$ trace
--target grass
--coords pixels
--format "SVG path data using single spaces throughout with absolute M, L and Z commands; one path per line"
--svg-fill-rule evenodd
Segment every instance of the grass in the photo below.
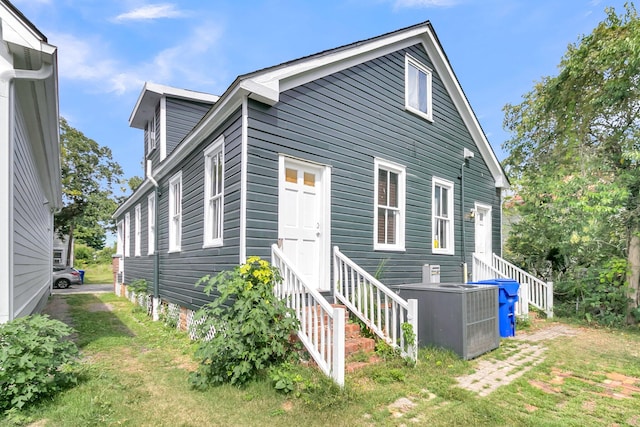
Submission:
M 113 283 L 113 272 L 111 264 L 91 264 L 84 266 L 77 265 L 74 267 L 85 271 L 84 280 L 83 284 L 104 284 Z
M 637 330 L 583 329 L 574 337 L 561 337 L 545 342 L 547 359 L 519 378 L 484 397 L 456 386 L 456 377 L 472 373 L 478 361 L 463 361 L 451 352 L 438 349 L 421 349 L 416 367 L 408 367 L 402 360 L 394 359 L 348 374 L 344 390 L 335 387 L 314 369 L 300 366 L 295 368 L 303 379 L 297 396 L 278 394 L 266 378 L 242 388 L 223 386 L 200 392 L 190 389 L 187 378 L 196 365 L 192 357 L 196 345 L 182 333 L 153 322 L 124 299 L 109 294 L 55 296 L 67 300 L 78 335 L 78 344 L 82 351 L 83 375 L 79 385 L 20 413 L 23 423 L 36 422 L 38 426 L 93 426 L 112 425 L 135 426 L 270 426 L 274 425 L 339 426 L 382 425 L 485 426 L 557 426 L 640 425 L 638 410 L 640 393 L 619 399 L 610 394 L 606 381 L 620 375 L 634 379 L 640 388 L 640 334 Z M 501 348 L 478 359 L 495 360 L 497 356 L 518 351 L 514 340 L 503 340 Z M 399 418 L 392 404 L 402 397 L 413 402 Z M 11 425 L 11 420 L 0 418 L 0 425 Z M 547 388 L 535 387 L 539 383 Z

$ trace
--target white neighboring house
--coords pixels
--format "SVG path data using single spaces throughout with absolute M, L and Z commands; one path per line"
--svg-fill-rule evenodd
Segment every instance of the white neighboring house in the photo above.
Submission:
M 57 67 L 57 48 L 49 44 L 46 37 L 14 6 L 6 0 L 0 0 L 0 324 L 39 311 L 46 302 L 52 288 L 53 228 L 53 213 L 62 206 L 61 193 Z

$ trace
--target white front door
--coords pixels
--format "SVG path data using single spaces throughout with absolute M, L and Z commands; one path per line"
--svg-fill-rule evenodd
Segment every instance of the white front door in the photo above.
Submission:
M 328 277 L 329 261 L 328 239 L 329 229 L 328 200 L 329 170 L 325 167 L 283 157 L 280 158 L 279 211 L 279 239 L 283 252 L 308 284 L 316 289 L 329 289 Z
M 476 255 L 487 262 L 491 262 L 492 252 L 492 221 L 491 216 L 492 210 L 490 206 L 475 203 L 475 251 Z

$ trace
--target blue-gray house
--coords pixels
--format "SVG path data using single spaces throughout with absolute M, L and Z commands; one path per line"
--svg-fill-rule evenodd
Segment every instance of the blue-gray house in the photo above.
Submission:
M 118 284 L 144 278 L 152 285 L 155 298 L 194 310 L 207 301 L 194 284 L 201 276 L 233 268 L 254 254 L 271 260 L 276 249 L 307 288 L 332 292 L 338 284 L 334 247 L 362 272 L 375 273 L 383 284 L 421 282 L 425 265 L 439 266 L 441 282 L 460 282 L 470 277 L 476 261 L 490 270 L 493 254 L 501 251 L 501 193 L 509 183 L 464 94 L 430 22 L 424 23 L 240 76 L 220 97 L 151 84 L 145 86 L 131 116 L 130 125 L 144 130 L 146 180 L 116 212 L 121 273 Z

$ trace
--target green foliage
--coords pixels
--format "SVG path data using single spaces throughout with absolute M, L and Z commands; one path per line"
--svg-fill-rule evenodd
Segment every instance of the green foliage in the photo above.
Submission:
M 128 289 L 136 294 L 145 293 L 148 291 L 148 282 L 144 279 L 136 279 L 131 282 L 131 283 L 127 285 Z
M 513 134 L 503 147 L 511 153 L 505 161 L 516 195 L 505 208 L 506 216 L 519 219 L 513 226 L 506 247 L 506 254 L 514 263 L 557 285 L 561 311 L 608 324 L 621 321 L 637 306 L 638 277 L 624 274 L 614 280 L 607 276 L 619 274 L 619 268 L 609 260 L 625 258 L 631 272 L 640 268 L 640 259 L 631 248 L 632 237 L 640 230 L 640 155 L 640 115 L 636 112 L 640 99 L 640 54 L 640 20 L 633 5 L 627 3 L 624 15 L 617 15 L 613 9 L 607 9 L 607 18 L 576 44 L 570 45 L 560 64 L 558 76 L 543 78 L 518 104 L 505 106 L 505 128 Z M 568 304 L 573 304 L 578 309 L 570 310 Z M 632 299 L 625 302 L 624 293 Z
M 114 228 L 111 216 L 117 206 L 113 191 L 113 185 L 119 182 L 122 172 L 120 165 L 112 159 L 112 154 L 110 149 L 99 144 L 68 124 L 65 119 L 61 117 L 60 128 L 61 170 L 63 201 L 63 207 L 55 216 L 55 229 L 60 236 L 69 236 L 70 240 L 74 238 L 97 250 L 102 249 L 105 243 L 105 231 Z
M 276 391 L 286 394 L 292 393 L 295 389 L 297 384 L 301 383 L 303 379 L 301 375 L 295 371 L 290 363 L 285 362 L 277 366 L 272 367 L 269 371 L 269 377 Z
M 81 243 L 76 243 L 74 246 L 74 258 L 77 263 L 84 265 L 94 263 L 95 258 L 96 254 L 96 250 L 93 248 Z
M 194 356 L 201 361 L 198 370 L 189 377 L 193 386 L 202 390 L 208 386 L 226 383 L 241 385 L 256 378 L 259 374 L 270 367 L 286 361 L 294 355 L 295 346 L 289 339 L 298 328 L 299 323 L 293 310 L 286 307 L 285 301 L 276 298 L 273 292 L 274 284 L 281 282 L 279 271 L 258 257 L 250 257 L 247 262 L 231 271 L 222 272 L 214 277 L 206 276 L 198 281 L 197 286 L 203 284 L 206 295 L 216 294 L 217 298 L 196 313 L 196 321 L 202 322 L 199 329 L 201 337 L 211 330 L 215 330 L 214 338 L 201 343 Z
M 51 395 L 76 382 L 78 372 L 75 360 L 78 355 L 76 344 L 65 338 L 74 331 L 62 322 L 40 315 L 35 315 L 16 319 L 0 326 L 0 410 L 4 411 L 14 407 L 19 409 L 43 397 Z

